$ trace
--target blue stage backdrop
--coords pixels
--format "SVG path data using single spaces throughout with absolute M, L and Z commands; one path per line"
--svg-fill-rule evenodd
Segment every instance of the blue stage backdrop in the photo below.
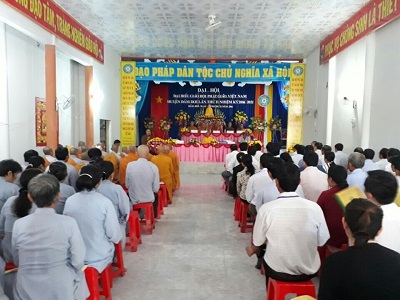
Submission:
M 224 86 L 227 83 L 209 82 L 203 82 L 201 86 L 192 86 L 188 83 L 184 86 L 182 86 L 178 83 L 169 84 L 168 111 L 168 115 L 171 120 L 175 121 L 175 115 L 181 110 L 187 112 L 193 121 L 194 116 L 199 110 L 204 109 L 210 104 L 214 110 L 214 114 L 217 108 L 224 113 L 226 118 L 225 121 L 227 123 L 233 119 L 235 112 L 239 110 L 245 112 L 249 119 L 249 121 L 245 126 L 249 126 L 250 118 L 254 116 L 255 94 L 255 85 L 245 85 L 241 87 L 236 84 L 232 87 Z M 178 137 L 178 124 L 174 123 L 170 132 L 170 137 Z

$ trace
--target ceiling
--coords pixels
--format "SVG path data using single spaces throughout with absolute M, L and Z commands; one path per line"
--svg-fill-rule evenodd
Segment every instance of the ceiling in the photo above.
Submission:
M 354 14 L 368 1 L 362 0 L 170 0 L 54 0 L 64 9 L 118 53 L 124 56 L 155 58 L 260 58 L 304 58 L 319 46 L 320 42 Z M 215 14 L 218 21 L 222 21 L 222 25 L 213 31 L 205 31 L 209 14 Z

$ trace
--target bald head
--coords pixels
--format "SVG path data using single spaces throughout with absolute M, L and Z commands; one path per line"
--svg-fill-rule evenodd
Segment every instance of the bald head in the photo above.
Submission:
M 163 145 L 159 145 L 157 148 L 158 155 L 159 154 L 164 154 L 165 152 L 165 146 Z
M 50 147 L 44 147 L 43 149 L 43 153 L 46 155 L 53 155 L 53 149 Z
M 125 146 L 124 145 L 121 149 L 121 152 L 124 153 L 128 153 L 128 148 Z
M 148 146 L 144 145 L 140 145 L 137 149 L 138 156 L 141 158 L 147 158 L 148 154 L 149 154 L 149 150 Z
M 77 155 L 78 153 L 78 148 L 72 147 L 69 152 L 70 152 L 70 155 Z
M 137 150 L 136 146 L 133 145 L 129 145 L 128 150 L 129 153 L 136 153 L 137 151 Z

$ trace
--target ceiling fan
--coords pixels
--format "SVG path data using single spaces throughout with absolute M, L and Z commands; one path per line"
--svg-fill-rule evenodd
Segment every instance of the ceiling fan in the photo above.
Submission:
M 211 13 L 208 17 L 209 21 L 209 23 L 207 27 L 204 29 L 207 31 L 212 31 L 219 27 L 222 23 L 221 21 L 217 21 L 216 18 L 216 16 L 212 14 Z

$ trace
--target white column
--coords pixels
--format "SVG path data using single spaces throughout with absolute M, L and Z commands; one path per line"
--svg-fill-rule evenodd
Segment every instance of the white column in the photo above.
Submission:
M 0 108 L 0 134 L 1 138 L 0 147 L 0 160 L 10 158 L 10 149 L 9 126 L 9 120 L 8 97 L 8 92 L 7 69 L 7 62 L 6 39 L 6 26 L 4 22 L 0 22 Z

